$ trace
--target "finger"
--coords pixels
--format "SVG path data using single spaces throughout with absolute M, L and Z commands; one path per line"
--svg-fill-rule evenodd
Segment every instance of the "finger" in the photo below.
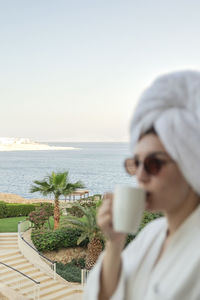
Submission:
M 105 202 L 99 209 L 98 211 L 98 215 L 101 215 L 107 212 L 107 211 L 111 212 L 112 210 L 112 204 L 111 206 L 109 202 Z
M 106 211 L 108 212 L 106 212 L 103 214 L 98 216 L 97 218 L 97 222 L 101 224 L 101 226 L 105 224 L 104 223 L 110 222 L 108 223 L 111 224 L 112 222 L 112 212 Z
M 109 212 L 107 212 L 102 215 L 98 216 L 97 221 L 97 222 L 102 223 L 110 222 L 108 223 L 112 222 L 112 214 Z
M 112 208 L 113 198 L 113 194 L 109 193 L 108 193 L 106 194 L 105 194 L 103 199 L 102 206 L 106 205 L 110 207 L 111 208 Z
M 113 194 L 111 193 L 105 193 L 103 197 L 103 201 L 108 201 L 108 200 L 112 201 L 113 197 Z

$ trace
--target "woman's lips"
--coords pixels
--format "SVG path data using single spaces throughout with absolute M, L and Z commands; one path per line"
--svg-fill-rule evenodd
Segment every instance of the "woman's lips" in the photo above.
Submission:
M 151 194 L 148 190 L 146 193 L 146 200 L 148 200 L 150 198 Z
M 146 207 L 144 208 L 148 208 L 149 204 L 150 206 L 151 200 L 151 196 L 152 194 L 151 193 L 147 191 L 146 194 L 146 200 L 145 198 Z

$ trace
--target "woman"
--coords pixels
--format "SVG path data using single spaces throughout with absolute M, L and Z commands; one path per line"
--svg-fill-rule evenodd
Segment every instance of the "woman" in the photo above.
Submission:
M 136 175 L 139 184 L 146 192 L 146 209 L 150 211 L 162 211 L 165 217 L 156 220 L 147 225 L 134 241 L 123 251 L 126 235 L 113 231 L 112 222 L 112 194 L 106 194 L 98 215 L 98 223 L 107 238 L 106 247 L 89 277 L 85 293 L 85 299 L 90 300 L 157 300 L 200 300 L 200 294 L 200 198 L 200 115 L 200 72 L 186 71 L 168 74 L 157 79 L 143 94 L 136 108 L 131 126 L 131 143 L 133 151 L 133 157 L 127 160 L 125 165 L 129 175 Z

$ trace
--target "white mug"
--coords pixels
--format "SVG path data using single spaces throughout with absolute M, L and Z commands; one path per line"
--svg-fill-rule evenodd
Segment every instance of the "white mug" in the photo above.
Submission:
M 145 202 L 146 194 L 144 190 L 138 187 L 134 187 L 122 185 L 117 185 L 114 190 L 113 213 L 113 227 L 116 232 L 133 233 L 133 234 L 137 232 L 141 221 L 143 216 L 143 214 L 145 207 Z

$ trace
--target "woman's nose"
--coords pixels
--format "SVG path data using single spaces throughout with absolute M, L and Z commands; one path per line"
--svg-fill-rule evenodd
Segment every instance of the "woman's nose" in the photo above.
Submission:
M 144 165 L 141 163 L 138 167 L 136 173 L 136 175 L 138 182 L 145 182 L 149 181 L 149 175 L 144 168 Z

